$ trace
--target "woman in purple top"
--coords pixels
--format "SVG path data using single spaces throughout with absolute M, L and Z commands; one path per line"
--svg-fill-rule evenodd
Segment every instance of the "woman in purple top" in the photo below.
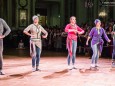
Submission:
M 94 22 L 96 26 L 92 28 L 87 39 L 86 45 L 88 45 L 88 42 L 90 38 L 92 38 L 91 43 L 92 51 L 93 49 L 92 62 L 91 67 L 97 67 L 98 65 L 97 66 L 97 61 L 99 57 L 101 54 L 103 48 L 103 44 L 104 42 L 102 38 L 102 34 L 106 40 L 106 41 L 110 42 L 111 41 L 106 34 L 105 30 L 101 27 L 101 21 L 98 19 L 97 18 Z

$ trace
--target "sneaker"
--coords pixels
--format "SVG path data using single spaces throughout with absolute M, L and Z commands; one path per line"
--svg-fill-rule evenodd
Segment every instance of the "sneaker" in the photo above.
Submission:
M 34 72 L 37 70 L 33 67 L 32 70 Z
M 68 66 L 68 70 L 72 70 L 72 68 L 69 64 Z
M 97 64 L 95 64 L 95 67 L 99 67 L 99 65 Z
M 73 69 L 78 69 L 75 67 L 73 67 Z
M 36 68 L 36 71 L 42 71 L 40 69 Z
M 6 75 L 2 72 L 0 72 L 0 75 Z
M 78 69 L 74 66 L 73 64 L 73 69 Z
M 114 67 L 115 69 L 115 63 L 113 61 L 112 63 L 112 67 Z
M 96 67 L 95 64 L 91 64 L 91 67 Z

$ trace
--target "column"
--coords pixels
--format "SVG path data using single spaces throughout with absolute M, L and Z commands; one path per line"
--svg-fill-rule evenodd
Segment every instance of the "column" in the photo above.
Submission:
M 113 19 L 115 22 L 115 7 L 113 7 Z
M 12 0 L 8 0 L 7 3 L 8 4 L 7 9 L 8 9 L 7 12 L 8 10 L 7 14 L 8 12 L 7 22 L 11 28 L 12 24 L 12 7 L 11 9 L 12 5 Z M 15 19 L 15 16 L 14 17 Z
M 65 5 L 65 0 L 60 0 L 60 25 L 61 27 L 65 26 L 65 6 L 64 3 Z
M 84 0 L 77 0 L 76 3 L 76 16 L 77 24 L 79 24 L 79 25 L 83 23 L 86 23 L 87 19 L 88 21 L 87 14 L 88 16 L 87 11 L 88 10 L 85 6 L 85 4 Z
M 99 18 L 98 17 L 98 7 L 99 5 L 98 0 L 94 0 L 93 3 L 93 19 Z
M 29 13 L 28 17 L 29 21 L 28 19 L 28 24 L 32 23 L 33 22 L 32 19 L 33 14 L 34 15 L 38 15 L 36 14 L 35 13 L 36 0 L 29 0 L 28 4 L 29 2 L 28 7 L 29 7 L 28 11 L 28 15 Z

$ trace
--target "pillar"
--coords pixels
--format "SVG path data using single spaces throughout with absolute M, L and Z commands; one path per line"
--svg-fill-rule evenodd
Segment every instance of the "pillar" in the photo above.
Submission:
M 84 0 L 77 0 L 76 3 L 76 16 L 77 24 L 81 25 L 81 24 L 86 22 L 88 20 L 87 15 L 88 15 L 87 12 L 88 9 L 85 7 L 85 3 Z
M 7 9 L 8 9 L 7 12 L 8 10 L 7 15 L 8 15 L 7 20 L 8 25 L 11 27 L 13 22 L 12 23 L 12 0 L 8 0 L 7 3 L 8 4 Z M 15 17 L 16 16 L 13 17 L 14 19 Z
M 60 25 L 61 27 L 65 26 L 65 6 L 64 3 L 65 5 L 65 0 L 60 0 Z

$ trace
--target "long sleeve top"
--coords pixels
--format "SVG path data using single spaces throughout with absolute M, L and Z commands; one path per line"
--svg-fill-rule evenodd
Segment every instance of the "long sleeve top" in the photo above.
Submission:
M 4 20 L 0 18 L 0 35 L 4 35 L 7 36 L 11 31 L 11 29 L 10 28 Z M 5 33 L 4 31 L 5 28 Z
M 115 32 L 115 23 L 113 26 L 113 32 Z M 115 40 L 115 34 L 112 35 L 114 40 Z
M 91 43 L 92 45 L 97 44 L 101 45 L 100 46 L 100 51 L 102 52 L 103 45 L 104 41 L 103 42 L 102 35 L 103 35 L 107 42 L 109 40 L 108 36 L 106 34 L 105 30 L 102 28 L 98 29 L 95 27 L 93 27 L 90 32 L 89 34 L 90 35 L 88 36 L 92 38 Z
M 33 37 L 32 38 L 31 36 L 30 41 L 35 43 L 35 45 L 39 47 L 41 49 L 42 46 L 41 41 L 41 33 L 45 33 L 43 34 L 48 35 L 48 32 L 40 25 L 37 26 L 33 24 L 29 25 L 26 29 L 25 27 L 24 31 L 29 32 L 29 30 L 31 34 L 35 36 Z
M 84 32 L 84 30 L 82 30 L 76 23 L 75 25 L 67 24 L 65 28 L 65 33 L 66 31 L 68 35 L 67 36 L 66 46 L 69 52 L 69 55 L 72 56 L 72 40 L 77 41 L 77 33 L 73 32 L 69 32 L 69 30 L 74 29 L 72 30 L 77 30 L 78 32 L 78 34 L 83 31 Z
M 83 31 L 85 30 L 82 30 L 79 26 L 75 24 L 76 25 L 67 24 L 65 28 L 65 33 L 66 31 L 68 35 L 67 36 L 68 39 L 76 40 L 77 42 L 77 33 L 73 32 L 69 32 L 70 29 L 74 29 L 78 31 L 78 34 Z

